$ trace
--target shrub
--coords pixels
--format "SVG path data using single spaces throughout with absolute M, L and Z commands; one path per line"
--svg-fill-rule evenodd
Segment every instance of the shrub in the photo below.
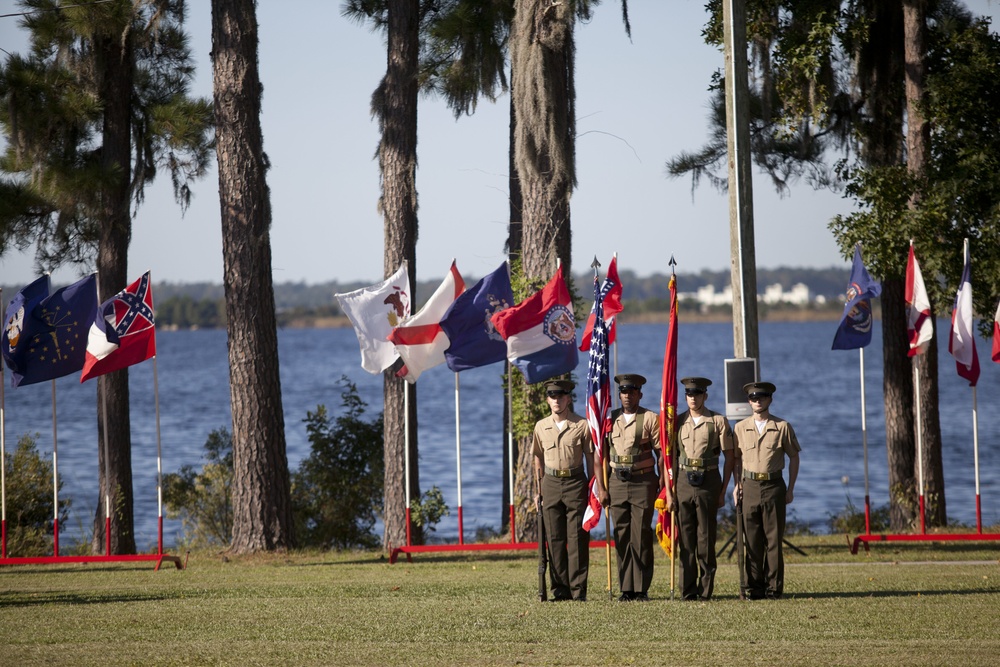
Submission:
M 19 440 L 13 453 L 6 453 L 4 461 L 7 517 L 7 556 L 25 557 L 51 555 L 53 546 L 53 468 L 51 462 L 42 458 L 36 448 L 35 438 L 25 434 Z M 71 503 L 70 499 L 59 499 L 59 520 L 62 525 L 66 524 Z M 58 488 L 63 488 L 60 480 Z
M 372 421 L 362 420 L 366 405 L 358 395 L 356 386 L 345 375 L 340 382 L 344 387 L 341 397 L 344 413 L 332 422 L 325 405 L 318 405 L 315 412 L 308 412 L 305 420 L 312 451 L 292 477 L 292 504 L 299 545 L 329 548 L 377 547 L 380 539 L 371 531 L 381 509 L 384 483 L 383 422 L 381 413 Z
M 450 514 L 448 506 L 444 501 L 442 493 L 438 486 L 434 486 L 417 499 L 411 499 L 411 520 L 416 526 L 428 529 L 433 532 L 436 525 L 442 517 Z
M 165 475 L 163 479 L 163 501 L 171 518 L 181 517 L 184 528 L 183 543 L 190 547 L 225 546 L 231 541 L 233 517 L 231 494 L 233 474 L 232 439 L 228 429 L 220 428 L 210 433 L 204 445 L 206 462 L 200 473 L 195 471 L 192 466 L 183 466 L 179 472 Z

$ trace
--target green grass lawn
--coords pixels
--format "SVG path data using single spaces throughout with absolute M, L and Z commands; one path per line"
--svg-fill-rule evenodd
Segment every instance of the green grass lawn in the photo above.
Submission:
M 610 665 L 995 665 L 1000 663 L 1000 547 L 989 544 L 874 545 L 870 554 L 850 555 L 844 536 L 813 536 L 791 539 L 809 554 L 804 557 L 787 550 L 786 597 L 779 601 L 739 602 L 736 567 L 723 556 L 716 584 L 717 599 L 705 604 L 670 601 L 670 560 L 659 550 L 650 603 L 611 603 L 605 595 L 606 561 L 603 549 L 592 550 L 589 603 L 538 603 L 535 553 L 420 554 L 392 565 L 379 553 L 298 553 L 227 559 L 212 553 L 192 553 L 187 570 L 153 569 L 151 564 L 0 567 L 0 665 L 385 665 L 389 664 Z

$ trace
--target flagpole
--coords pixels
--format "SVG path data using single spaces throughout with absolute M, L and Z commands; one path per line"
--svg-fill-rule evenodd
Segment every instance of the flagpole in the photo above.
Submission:
M 459 545 L 464 544 L 462 489 L 461 462 L 461 440 L 460 417 L 460 384 L 459 373 L 454 373 L 455 383 L 455 413 L 456 435 L 456 454 L 457 476 L 457 499 L 458 535 Z
M 977 386 L 972 386 L 972 411 L 974 450 L 975 483 L 976 505 L 976 515 L 977 533 L 982 534 L 980 491 L 979 451 L 978 432 L 977 397 Z
M 406 545 L 411 547 L 411 498 L 409 473 L 410 467 L 410 437 L 409 392 L 409 388 L 408 384 L 404 384 L 404 486 L 405 508 L 406 534 Z
M 162 456 L 161 443 L 160 412 L 158 390 L 158 375 L 157 358 L 154 354 L 153 361 L 154 394 L 157 455 L 157 495 L 158 517 L 158 554 L 163 554 L 163 538 L 162 485 Z
M 111 489 L 111 484 L 108 437 L 107 398 L 106 399 L 107 386 L 107 375 L 99 377 L 98 386 L 100 393 L 100 397 L 103 425 L 102 436 L 102 444 L 104 452 L 105 474 L 105 555 L 111 556 L 111 537 L 110 533 L 111 521 L 111 505 L 110 501 Z
M 611 545 L 612 536 L 610 522 L 609 507 L 604 509 L 604 513 L 606 537 L 605 541 L 606 551 L 607 589 L 610 600 L 614 601 L 611 562 Z M 604 448 L 606 444 L 606 439 L 603 435 L 603 422 L 607 415 L 598 415 L 602 421 L 599 431 L 602 435 L 600 442 L 595 445 L 599 457 L 605 492 L 607 493 L 609 481 L 607 468 L 605 464 L 607 453 Z M 596 294 L 600 263 L 595 255 L 592 265 L 594 272 L 595 290 Z M 615 346 L 615 354 L 617 354 L 617 346 Z M 618 257 L 614 254 L 613 261 Z M 598 324 L 595 320 L 595 329 Z M 594 351 L 591 345 L 591 354 Z M 595 479 L 597 473 L 595 470 Z
M 916 415 L 918 474 L 919 496 L 919 524 L 921 534 L 925 534 L 925 511 L 924 488 L 924 479 L 922 453 L 922 420 L 920 394 L 920 376 L 916 358 L 915 356 L 913 362 L 914 383 L 915 391 Z
M 861 396 L 861 420 L 863 447 L 864 481 L 865 493 L 865 534 L 871 534 L 870 521 L 870 500 L 867 433 L 866 420 L 865 366 L 864 365 L 864 346 L 858 348 L 859 352 Z
M 511 538 L 511 543 L 516 543 L 514 498 L 514 468 L 516 464 L 514 457 L 513 443 L 512 394 L 512 366 L 508 358 L 507 364 L 508 422 L 508 458 L 509 464 L 508 468 L 509 500 L 509 522 Z
M 52 416 L 53 438 L 53 490 L 54 506 L 53 510 L 54 514 L 53 525 L 53 541 L 54 556 L 58 557 L 59 553 L 58 534 L 59 503 L 58 500 L 58 457 L 57 434 L 56 386 L 55 379 L 51 379 L 52 397 Z

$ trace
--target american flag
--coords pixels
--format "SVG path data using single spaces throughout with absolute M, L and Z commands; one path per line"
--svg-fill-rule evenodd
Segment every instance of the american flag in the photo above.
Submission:
M 594 295 L 595 301 L 593 309 L 594 319 L 589 355 L 587 387 L 586 416 L 595 448 L 595 472 L 603 469 L 602 445 L 606 431 L 606 418 L 610 402 L 610 391 L 608 345 L 608 328 L 603 316 L 603 300 L 617 284 L 608 276 L 600 287 L 595 275 L 594 286 Z M 583 522 L 584 529 L 591 530 L 598 524 L 601 516 L 601 505 L 597 501 L 592 480 L 590 486 L 590 498 Z

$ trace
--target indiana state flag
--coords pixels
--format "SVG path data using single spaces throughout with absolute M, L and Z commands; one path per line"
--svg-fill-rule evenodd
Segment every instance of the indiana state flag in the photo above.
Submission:
M 851 275 L 845 296 L 846 302 L 842 317 L 833 342 L 832 349 L 859 349 L 871 343 L 873 321 L 871 299 L 880 295 L 882 286 L 870 277 L 863 264 L 860 243 L 855 248 Z
M 497 331 L 491 319 L 493 315 L 512 306 L 514 301 L 507 262 L 483 278 L 454 301 L 439 324 L 450 341 L 450 345 L 443 354 L 449 367 L 454 372 L 483 366 L 502 361 L 506 358 L 507 348 L 503 338 Z
M 48 295 L 48 276 L 34 282 L 19 293 L 21 300 L 16 297 L 8 309 L 3 336 L 3 355 L 12 371 L 12 383 L 14 387 L 36 383 L 64 376 L 78 371 L 83 367 L 89 330 L 97 309 L 96 274 L 92 275 Z M 44 296 L 40 297 L 42 280 L 44 280 Z
M 492 315 L 492 322 L 507 344 L 507 356 L 511 363 L 520 369 L 529 385 L 570 372 L 576 368 L 578 361 L 575 326 L 571 297 L 564 281 L 560 267 L 545 287 L 516 306 Z

